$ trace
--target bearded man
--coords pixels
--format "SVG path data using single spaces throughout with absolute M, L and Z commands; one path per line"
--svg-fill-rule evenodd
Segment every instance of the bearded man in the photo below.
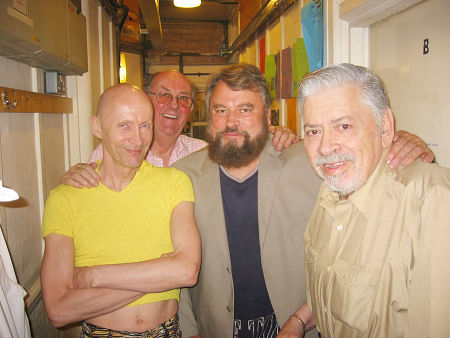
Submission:
M 302 144 L 294 144 L 280 153 L 274 149 L 268 130 L 270 123 L 270 97 L 265 80 L 257 67 L 244 63 L 223 68 L 221 72 L 211 80 L 206 93 L 206 103 L 211 114 L 208 139 L 209 147 L 177 162 L 175 166 L 185 172 L 191 177 L 196 198 L 195 215 L 202 239 L 202 266 L 197 285 L 182 291 L 180 307 L 180 325 L 184 337 L 196 336 L 221 338 L 238 337 L 276 337 L 280 327 L 305 299 L 303 265 L 303 233 L 307 219 L 311 211 L 320 182 L 310 168 Z

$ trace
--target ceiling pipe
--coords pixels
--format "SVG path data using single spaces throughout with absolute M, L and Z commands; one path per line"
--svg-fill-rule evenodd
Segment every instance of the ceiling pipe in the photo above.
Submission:
M 269 0 L 263 8 L 261 8 L 257 14 L 247 26 L 239 35 L 234 41 L 230 48 L 225 53 L 230 57 L 236 52 L 243 48 L 243 47 L 247 42 L 257 31 L 261 26 L 267 22 L 270 18 L 280 7 L 286 3 L 290 5 L 296 1 L 290 0 Z

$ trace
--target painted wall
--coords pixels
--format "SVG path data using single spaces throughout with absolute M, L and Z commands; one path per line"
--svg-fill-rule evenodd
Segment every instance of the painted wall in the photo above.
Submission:
M 89 116 L 95 111 L 100 93 L 118 80 L 115 34 L 110 18 L 102 9 L 98 2 L 93 0 L 82 0 L 82 7 L 87 23 L 89 71 L 82 76 L 66 76 L 67 96 L 73 99 L 73 114 L 50 114 L 0 113 L 0 178 L 5 186 L 14 188 L 21 197 L 18 201 L 0 205 L 1 227 L 8 245 L 19 282 L 29 293 L 26 299 L 27 309 L 34 337 L 79 337 L 79 329 L 57 330 L 52 328 L 45 314 L 40 293 L 39 272 L 43 249 L 43 242 L 41 238 L 41 220 L 44 202 L 50 190 L 59 184 L 60 177 L 69 166 L 82 161 L 86 161 L 92 152 L 95 142 L 90 131 Z M 0 57 L 0 86 L 43 93 L 43 71 L 15 61 Z
M 259 41 L 262 37 L 260 36 L 255 39 L 255 41 L 251 42 L 239 57 L 239 61 L 253 64 L 259 66 L 259 57 L 261 52 L 267 55 L 280 53 L 283 49 L 290 47 L 295 43 L 297 38 L 302 37 L 301 26 L 301 8 L 310 1 L 305 0 L 303 1 L 300 0 L 296 2 L 273 23 L 266 29 L 264 37 L 265 39 L 265 51 L 259 51 Z M 289 102 L 285 99 L 274 99 L 272 102 L 272 110 L 279 110 L 279 121 L 280 125 L 287 126 L 299 135 L 301 130 L 296 111 L 291 109 L 288 110 L 288 105 L 296 105 L 293 99 Z

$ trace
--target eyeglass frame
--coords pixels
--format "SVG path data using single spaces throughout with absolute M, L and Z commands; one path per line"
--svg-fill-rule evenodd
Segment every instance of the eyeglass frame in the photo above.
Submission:
M 172 94 L 165 92 L 161 92 L 157 93 L 149 91 L 148 91 L 145 93 L 155 95 L 156 99 L 157 102 L 161 104 L 170 104 L 173 100 L 175 97 L 177 101 L 177 104 L 181 107 L 185 108 L 189 108 L 194 104 L 194 100 L 191 96 L 187 95 L 183 95 L 173 96 Z M 187 106 L 180 104 L 180 99 L 183 97 L 185 97 L 190 99 L 190 104 Z M 169 102 L 160 102 L 159 96 L 164 95 L 168 95 L 166 96 L 171 98 L 167 101 Z

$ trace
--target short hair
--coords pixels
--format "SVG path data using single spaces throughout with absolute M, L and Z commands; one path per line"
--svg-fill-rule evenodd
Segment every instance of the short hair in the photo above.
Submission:
M 158 75 L 165 72 L 163 71 L 159 72 L 158 72 L 151 74 L 148 76 L 144 78 L 143 85 L 142 89 L 147 93 L 149 92 L 151 87 L 152 87 L 153 82 L 157 75 Z M 197 90 L 196 87 L 183 73 L 179 72 L 181 74 L 186 77 L 187 81 L 190 83 L 191 91 L 191 98 L 195 100 Z
M 259 92 L 265 107 L 266 112 L 270 110 L 271 105 L 271 101 L 269 92 L 265 78 L 257 67 L 253 65 L 245 63 L 233 65 L 224 67 L 221 71 L 210 79 L 207 89 L 205 99 L 207 108 L 209 111 L 209 107 L 212 93 L 220 81 L 222 81 L 233 90 L 250 90 Z
M 305 99 L 318 93 L 320 90 L 333 88 L 353 84 L 357 86 L 360 90 L 362 101 L 372 112 L 379 127 L 381 127 L 381 121 L 386 112 L 389 107 L 388 97 L 383 84 L 380 78 L 375 73 L 364 67 L 346 63 L 334 65 L 328 66 L 306 75 L 301 82 L 299 86 L 297 100 L 299 112 L 303 117 L 303 107 Z

